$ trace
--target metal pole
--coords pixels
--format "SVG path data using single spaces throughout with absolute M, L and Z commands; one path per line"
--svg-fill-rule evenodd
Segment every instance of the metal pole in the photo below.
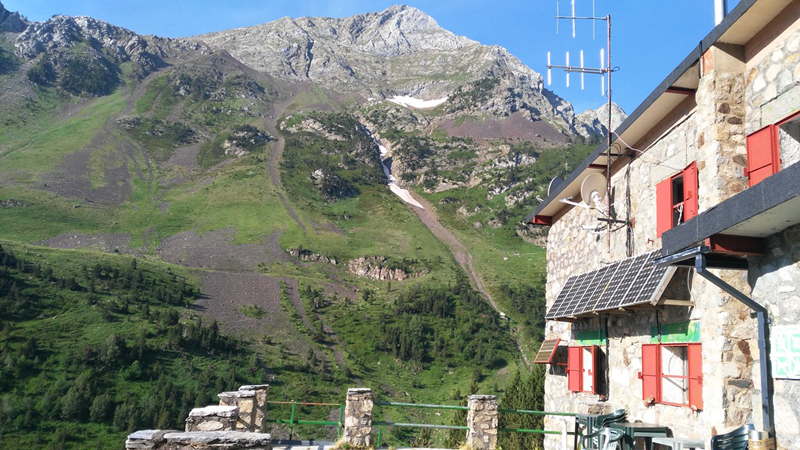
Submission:
M 338 433 L 338 437 L 341 438 L 343 430 L 343 421 L 344 409 L 344 405 L 340 405 L 339 414 L 339 422 Z
M 607 26 L 607 62 L 606 73 L 608 74 L 607 93 L 607 166 L 606 171 L 607 185 L 606 189 L 607 209 L 607 213 L 611 218 L 611 147 L 612 143 L 611 114 L 611 61 L 611 54 L 610 50 L 611 44 L 611 21 L 610 14 L 606 16 Z M 607 222 L 607 246 L 610 252 L 611 222 Z
M 295 414 L 295 408 L 296 402 L 292 401 L 291 411 L 290 422 L 290 434 L 289 439 L 291 442 L 293 435 L 293 430 Z
M 720 24 L 719 23 L 723 20 L 727 13 L 727 0 L 715 0 L 715 26 Z

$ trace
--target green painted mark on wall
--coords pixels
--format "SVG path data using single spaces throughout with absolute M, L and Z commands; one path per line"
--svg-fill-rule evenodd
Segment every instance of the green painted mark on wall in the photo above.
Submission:
M 651 338 L 650 343 L 700 342 L 700 322 L 682 322 L 666 324 L 661 324 L 661 338 L 659 342 L 659 336 L 658 327 L 655 326 L 651 327 Z
M 579 346 L 598 345 L 605 345 L 606 341 L 606 333 L 604 329 L 597 329 L 593 330 L 583 330 L 574 332 L 574 339 Z

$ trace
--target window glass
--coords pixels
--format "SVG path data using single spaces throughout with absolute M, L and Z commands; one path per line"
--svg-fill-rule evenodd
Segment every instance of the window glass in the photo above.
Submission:
M 672 178 L 672 202 L 673 214 L 672 225 L 676 226 L 684 222 L 684 188 L 683 175 Z
M 688 394 L 688 354 L 686 346 L 663 345 L 661 349 L 662 385 L 662 402 L 667 403 L 684 405 L 688 405 L 689 401 Z
M 583 347 L 582 352 L 583 366 L 582 364 L 583 391 L 588 392 L 594 392 L 592 372 L 593 367 L 594 367 L 592 351 L 592 347 Z

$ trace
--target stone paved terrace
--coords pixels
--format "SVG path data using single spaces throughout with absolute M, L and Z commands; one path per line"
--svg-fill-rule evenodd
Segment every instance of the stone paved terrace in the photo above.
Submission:
M 273 443 L 272 450 L 329 450 L 333 448 L 334 442 L 317 442 L 311 443 L 307 442 L 303 442 L 287 444 L 278 441 Z M 396 450 L 447 450 L 449 449 L 437 448 L 426 448 L 404 447 L 396 447 Z

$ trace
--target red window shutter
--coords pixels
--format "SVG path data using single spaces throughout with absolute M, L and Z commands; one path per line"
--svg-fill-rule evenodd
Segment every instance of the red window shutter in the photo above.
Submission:
M 683 222 L 685 222 L 696 216 L 697 216 L 699 208 L 698 205 L 698 179 L 697 166 L 696 162 L 693 162 L 683 170 L 683 179 L 684 199 Z
M 642 382 L 642 397 L 644 401 L 651 397 L 656 403 L 660 402 L 659 390 L 660 372 L 659 362 L 660 344 L 644 344 L 642 347 L 642 370 L 641 374 Z
M 656 188 L 657 216 L 657 236 L 659 237 L 666 231 L 672 228 L 673 224 L 672 205 L 672 182 L 671 177 L 657 184 Z
M 699 410 L 703 410 L 703 404 L 702 387 L 703 383 L 702 368 L 702 348 L 701 344 L 690 344 L 687 346 L 688 362 L 689 390 L 689 403 L 692 408 Z
M 592 394 L 598 394 L 598 388 L 598 356 L 599 346 L 593 345 L 592 347 L 591 345 L 592 363 L 591 373 L 592 377 L 592 383 L 591 390 Z
M 749 180 L 749 186 L 752 186 L 777 172 L 780 168 L 779 143 L 779 128 L 774 125 L 770 125 L 755 132 L 748 136 L 746 141 L 748 162 L 747 168 Z
M 581 380 L 582 376 L 582 361 L 581 347 L 568 347 L 568 361 L 567 365 L 568 385 L 569 392 L 580 392 L 582 389 L 582 384 Z

